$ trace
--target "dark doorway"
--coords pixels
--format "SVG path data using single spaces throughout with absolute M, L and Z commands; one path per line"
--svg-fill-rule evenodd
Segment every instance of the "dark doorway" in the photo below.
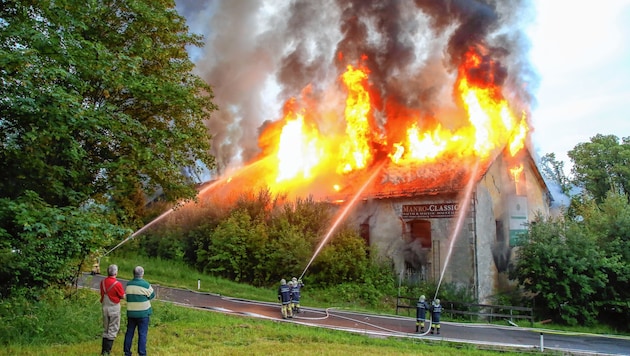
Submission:
M 365 223 L 361 224 L 360 225 L 360 229 L 359 233 L 360 235 L 363 239 L 366 245 L 366 246 L 370 246 L 370 228 L 369 224 Z
M 424 220 L 416 220 L 410 222 L 410 236 L 412 241 L 418 239 L 422 248 L 432 248 L 431 227 L 431 222 Z

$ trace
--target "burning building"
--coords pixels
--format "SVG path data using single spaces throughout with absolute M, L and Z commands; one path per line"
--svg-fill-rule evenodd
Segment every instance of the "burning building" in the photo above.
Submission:
M 548 215 L 551 197 L 543 180 L 528 152 L 524 150 L 520 154 L 520 162 L 516 168 L 511 166 L 511 158 L 507 152 L 503 152 L 485 165 L 465 167 L 458 171 L 449 171 L 445 181 L 439 182 L 434 181 L 435 173 L 424 169 L 417 170 L 418 176 L 405 182 L 399 181 L 399 176 L 387 172 L 371 191 L 357 205 L 350 218 L 368 244 L 382 256 L 392 260 L 398 273 L 409 282 L 429 281 L 436 282 L 441 279 L 467 289 L 482 302 L 488 302 L 489 297 L 499 292 L 512 290 L 515 284 L 507 278 L 507 268 L 514 258 L 513 251 L 521 242 L 522 234 L 536 214 Z
M 527 40 L 522 27 L 528 13 L 528 1 L 462 0 L 441 1 L 421 0 L 295 1 L 280 5 L 273 2 L 194 1 L 180 0 L 178 6 L 196 32 L 205 33 L 209 40 L 202 52 L 195 54 L 199 72 L 213 87 L 220 112 L 208 122 L 222 185 L 232 184 L 233 189 L 262 187 L 294 196 L 311 196 L 352 207 L 347 219 L 354 224 L 378 255 L 393 259 L 396 269 L 412 279 L 437 280 L 443 273 L 445 280 L 470 287 L 481 302 L 508 283 L 505 273 L 520 234 L 536 213 L 549 214 L 549 193 L 532 157 L 530 108 L 536 77 L 527 64 Z

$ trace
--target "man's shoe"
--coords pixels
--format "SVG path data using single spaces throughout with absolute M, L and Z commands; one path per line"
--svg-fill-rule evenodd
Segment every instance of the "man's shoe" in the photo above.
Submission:
M 111 353 L 112 347 L 113 349 L 114 340 L 111 340 L 107 339 L 105 345 L 105 353 L 106 355 L 110 355 Z
M 102 342 L 101 355 L 109 355 L 109 352 L 107 350 L 107 341 L 109 341 L 105 338 L 102 338 Z

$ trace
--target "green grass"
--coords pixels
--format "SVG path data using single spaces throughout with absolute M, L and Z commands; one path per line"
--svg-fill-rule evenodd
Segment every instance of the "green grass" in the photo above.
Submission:
M 152 318 L 149 334 L 148 350 L 151 355 L 343 355 L 351 354 L 406 355 L 515 355 L 524 353 L 511 350 L 483 349 L 473 345 L 449 343 L 444 341 L 432 341 L 421 338 L 377 338 L 366 335 L 306 326 L 282 321 L 273 321 L 182 307 L 155 300 L 153 304 L 155 312 Z M 0 355 L 98 355 L 100 351 L 102 326 L 100 305 L 98 293 L 90 290 L 74 290 L 72 298 L 67 298 L 59 291 L 50 292 L 40 303 L 21 299 L 0 300 Z M 150 258 L 111 255 L 101 259 L 101 271 L 104 272 L 109 264 L 114 263 L 119 266 L 119 278 L 131 279 L 134 266 L 141 265 L 145 268 L 145 278 L 153 284 L 197 290 L 197 280 L 201 281 L 201 291 L 248 299 L 276 302 L 276 287 L 258 288 L 201 274 L 181 263 Z M 303 292 L 303 305 L 311 307 L 344 307 L 361 311 L 367 308 L 352 305 L 331 305 L 328 300 L 336 300 L 329 290 L 314 290 L 307 287 Z M 114 343 L 114 354 L 121 354 L 127 316 L 123 313 L 121 332 Z M 558 326 L 536 324 L 544 329 L 553 329 Z M 608 329 L 598 329 L 601 333 L 612 334 Z M 384 311 L 393 315 L 394 308 Z M 123 311 L 126 306 L 123 300 Z
M 182 262 L 143 257 L 144 256 L 127 256 L 109 255 L 100 260 L 101 273 L 106 275 L 106 269 L 109 264 L 116 264 L 119 268 L 119 272 L 118 277 L 124 279 L 133 279 L 133 269 L 140 264 L 145 270 L 145 279 L 153 284 L 213 293 L 239 298 L 244 298 L 263 301 L 276 301 L 277 291 L 275 288 L 264 289 L 219 278 L 200 273 Z M 201 288 L 197 289 L 199 279 Z
M 154 284 L 223 295 L 238 298 L 270 302 L 277 302 L 277 285 L 266 288 L 259 288 L 200 273 L 184 263 L 140 256 L 116 255 L 111 255 L 101 259 L 100 267 L 102 274 L 106 274 L 106 269 L 109 264 L 116 264 L 119 268 L 118 278 L 129 279 L 133 278 L 133 268 L 140 264 L 145 270 L 145 279 Z M 322 308 L 335 307 L 367 312 L 391 314 L 395 309 L 395 296 L 378 308 L 368 308 L 355 299 L 351 301 L 346 301 L 335 294 L 336 290 L 311 289 L 308 283 L 308 279 L 305 279 L 306 286 L 301 293 L 303 304 L 312 307 L 318 307 Z M 200 280 L 200 289 L 196 288 Z M 330 304 L 334 301 L 334 305 Z
M 469 345 L 460 345 L 419 339 L 387 338 L 375 338 L 364 335 L 306 326 L 278 321 L 271 321 L 224 314 L 216 312 L 186 308 L 159 301 L 153 301 L 155 312 L 149 329 L 148 352 L 152 355 L 334 355 L 361 354 L 396 355 L 455 355 L 464 356 L 487 355 L 517 355 L 517 353 L 502 353 L 479 349 Z M 12 328 L 3 322 L 1 355 L 99 355 L 101 342 L 101 318 L 98 294 L 94 291 L 80 290 L 72 299 L 52 298 L 38 305 L 37 324 L 41 326 L 33 335 L 27 328 Z M 124 335 L 122 331 L 116 339 L 113 350 L 115 354 L 122 354 Z M 46 338 L 51 334 L 65 334 L 64 339 Z M 127 323 L 123 312 L 122 326 Z
M 197 280 L 200 280 L 200 291 L 240 298 L 271 302 L 276 302 L 277 291 L 276 286 L 268 288 L 259 288 L 199 273 L 184 263 L 139 256 L 118 255 L 114 254 L 101 259 L 101 271 L 105 272 L 108 265 L 115 262 L 119 267 L 119 277 L 125 279 L 131 279 L 133 268 L 138 265 L 142 265 L 145 269 L 145 278 L 154 284 L 176 287 L 186 289 L 197 290 Z M 394 295 L 380 304 L 378 308 L 372 308 L 362 305 L 355 300 L 351 302 L 345 301 L 338 295 L 334 295 L 335 291 L 314 289 L 308 288 L 308 280 L 306 280 L 307 287 L 302 290 L 302 305 L 321 308 L 336 307 L 356 311 L 383 314 L 395 314 L 396 299 Z M 535 322 L 532 328 L 571 332 L 610 335 L 628 335 L 617 331 L 606 325 L 598 325 L 590 327 L 580 326 L 571 327 L 563 325 L 545 324 Z M 516 323 L 524 327 L 530 327 L 529 322 L 521 320 Z M 408 313 L 403 310 L 401 315 L 414 316 L 415 310 Z M 492 323 L 505 325 L 507 321 L 496 321 Z M 459 322 L 471 322 L 467 320 L 453 320 Z M 448 316 L 444 320 L 449 321 Z

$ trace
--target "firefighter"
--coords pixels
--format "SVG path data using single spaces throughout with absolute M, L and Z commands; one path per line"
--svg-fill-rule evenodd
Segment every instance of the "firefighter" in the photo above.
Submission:
M 292 282 L 291 280 L 286 283 L 288 284 L 290 293 L 289 294 L 290 298 L 290 302 L 288 307 L 291 311 L 293 315 L 294 314 L 293 307 L 294 296 L 293 291 L 294 286 L 293 281 Z
M 278 289 L 278 299 L 281 303 L 281 311 L 283 319 L 292 318 L 291 303 L 291 293 L 290 288 L 285 279 L 281 279 L 279 288 Z
M 429 308 L 429 305 L 427 301 L 426 303 L 426 297 L 423 295 L 421 295 L 417 303 L 416 308 L 416 332 L 417 332 L 421 331 L 419 332 L 424 332 L 426 314 Z
M 92 266 L 91 272 L 91 276 L 92 275 L 100 274 L 100 260 L 96 259 L 98 260 L 95 260 Z
M 436 330 L 438 335 L 440 334 L 440 318 L 442 310 L 442 307 L 440 303 L 440 299 L 435 299 L 432 304 L 430 308 L 431 312 L 431 332 L 429 333 L 433 334 L 435 329 Z
M 295 277 L 293 277 L 291 282 L 292 288 L 292 309 L 294 313 L 300 313 L 300 291 L 303 286 L 304 288 L 304 285 L 301 279 L 302 278 L 298 279 Z

